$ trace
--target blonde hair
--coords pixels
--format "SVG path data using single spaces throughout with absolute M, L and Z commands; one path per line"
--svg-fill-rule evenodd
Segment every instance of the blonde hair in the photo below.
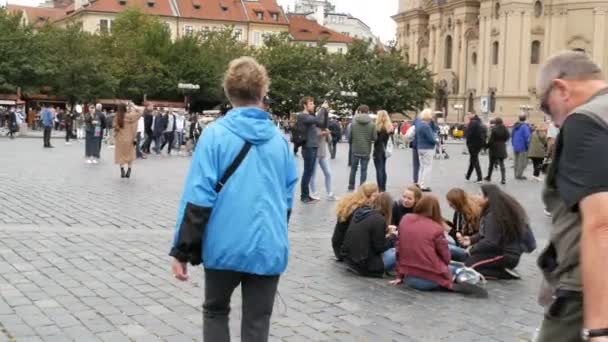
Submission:
M 433 117 L 433 116 L 432 112 L 430 108 L 426 108 L 419 114 L 419 118 L 424 121 L 431 121 Z
M 261 102 L 263 97 L 267 94 L 270 81 L 265 67 L 257 62 L 253 57 L 241 57 L 230 62 L 227 70 L 224 76 L 223 86 L 225 94 L 231 103 L 235 106 L 253 105 Z
M 376 128 L 378 132 L 382 131 L 384 129 L 388 133 L 392 132 L 393 128 L 392 123 L 387 111 L 383 110 L 381 110 L 377 112 L 376 124 Z
M 362 185 L 353 193 L 345 197 L 338 203 L 337 208 L 337 214 L 339 222 L 346 222 L 353 212 L 364 205 L 369 204 L 370 199 L 373 194 L 378 192 L 378 186 L 373 183 L 367 183 Z

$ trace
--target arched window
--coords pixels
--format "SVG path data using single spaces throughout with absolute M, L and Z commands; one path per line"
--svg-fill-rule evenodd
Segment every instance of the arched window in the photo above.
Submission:
M 477 53 L 475 52 L 473 52 L 471 58 L 472 65 L 476 66 L 475 65 L 477 64 Z
M 445 43 L 445 69 L 451 69 L 452 65 L 452 37 L 448 35 L 446 38 Z
M 499 18 L 500 10 L 500 3 L 498 2 L 497 1 L 494 7 L 494 15 L 497 20 Z
M 405 61 L 405 63 L 408 63 L 409 65 L 409 55 L 407 52 L 404 57 Z
M 498 65 L 498 58 L 499 48 L 499 44 L 496 40 L 492 45 L 492 64 L 494 65 Z
M 467 109 L 468 112 L 474 112 L 474 101 L 473 94 L 471 93 L 469 93 Z
M 534 9 L 534 13 L 535 17 L 539 17 L 542 15 L 543 11 L 543 6 L 540 0 L 538 0 L 535 2 Z
M 491 92 L 489 100 L 489 110 L 491 113 L 495 113 L 496 105 L 496 99 L 495 92 Z
M 540 41 L 536 40 L 532 42 L 531 49 L 531 64 L 539 64 L 540 62 Z

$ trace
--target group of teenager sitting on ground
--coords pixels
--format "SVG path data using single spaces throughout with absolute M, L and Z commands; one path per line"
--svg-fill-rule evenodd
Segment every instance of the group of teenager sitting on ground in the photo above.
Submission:
M 379 191 L 375 184 L 368 183 L 362 185 L 357 191 L 342 199 L 337 205 L 337 221 L 332 238 L 332 246 L 337 260 L 345 263 L 348 269 L 362 276 L 381 277 L 388 274 L 396 276 L 389 284 L 395 285 L 404 284 L 418 290 L 445 290 L 486 297 L 488 293 L 474 281 L 469 281 L 472 275 L 482 275 L 481 279 L 519 279 L 519 275 L 515 270 L 523 253 L 530 253 L 537 247 L 525 210 L 517 200 L 493 184 L 482 185 L 480 195 L 471 195 L 457 188 L 448 191 L 446 198 L 454 213 L 452 221 L 443 218 L 438 199 L 432 195 L 423 195 L 418 187 L 410 186 L 405 189 L 400 200 L 393 202 L 389 193 Z

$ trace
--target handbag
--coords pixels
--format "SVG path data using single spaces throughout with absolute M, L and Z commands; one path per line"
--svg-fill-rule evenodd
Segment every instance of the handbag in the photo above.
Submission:
M 390 158 L 393 153 L 394 145 L 392 141 L 393 140 L 389 138 L 385 147 L 385 154 L 386 158 Z

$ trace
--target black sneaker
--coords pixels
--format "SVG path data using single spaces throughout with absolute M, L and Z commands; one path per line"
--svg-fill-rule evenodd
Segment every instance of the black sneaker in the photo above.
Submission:
M 466 283 L 454 283 L 452 287 L 452 291 L 476 298 L 488 298 L 488 294 L 487 290 L 480 286 Z

